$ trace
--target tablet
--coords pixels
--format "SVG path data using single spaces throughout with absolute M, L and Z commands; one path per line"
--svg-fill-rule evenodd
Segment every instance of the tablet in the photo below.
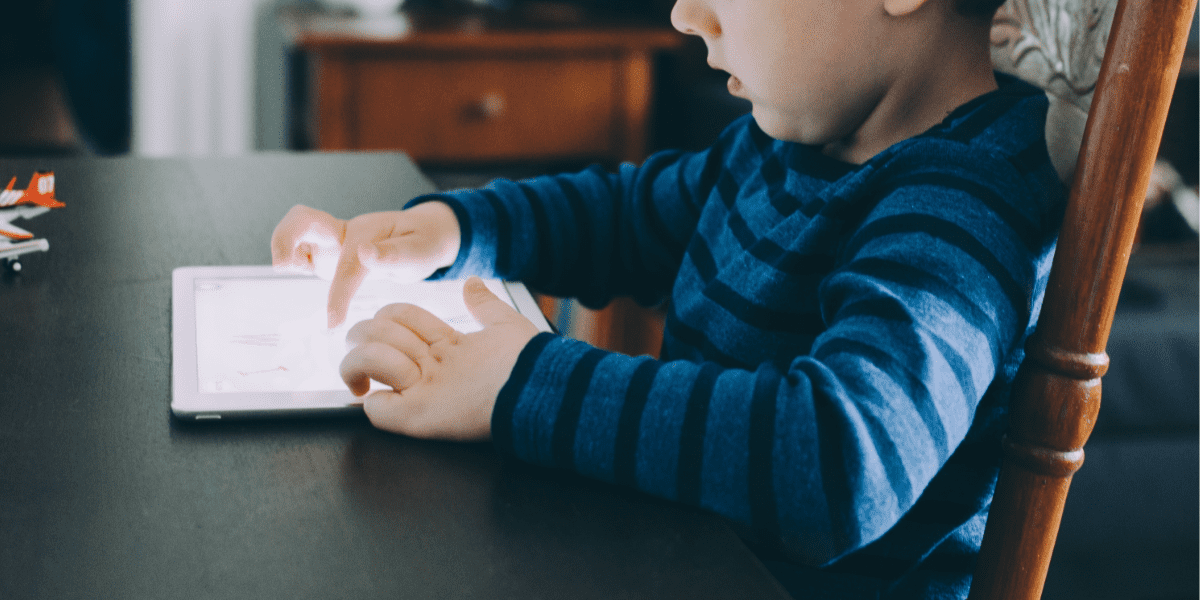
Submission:
M 330 282 L 311 276 L 277 274 L 271 266 L 180 267 L 173 271 L 172 320 L 173 367 L 171 410 L 177 417 L 196 420 L 361 413 L 362 399 L 352 395 L 340 378 L 339 366 L 347 351 L 345 336 L 354 323 L 370 318 L 385 305 L 402 301 L 423 307 L 465 334 L 482 328 L 465 307 L 462 280 L 426 281 L 405 284 L 386 277 L 368 277 L 353 298 L 345 324 L 333 329 L 327 329 L 327 300 Z M 543 332 L 551 329 L 528 290 L 522 284 L 493 279 L 484 281 L 494 293 L 532 321 Z M 372 390 L 390 388 L 372 380 Z

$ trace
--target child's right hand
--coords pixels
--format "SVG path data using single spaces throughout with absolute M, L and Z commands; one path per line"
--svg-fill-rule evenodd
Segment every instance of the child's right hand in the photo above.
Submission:
M 452 265 L 459 251 L 460 233 L 457 219 L 449 205 L 434 201 L 420 204 L 406 210 L 369 213 L 345 221 L 319 210 L 300 205 L 293 206 L 277 226 L 272 234 L 271 246 L 273 265 L 277 271 L 315 274 L 331 281 L 328 309 L 328 326 L 332 328 L 344 323 L 351 299 L 369 272 L 378 271 L 405 281 L 415 281 L 427 278 L 438 269 Z

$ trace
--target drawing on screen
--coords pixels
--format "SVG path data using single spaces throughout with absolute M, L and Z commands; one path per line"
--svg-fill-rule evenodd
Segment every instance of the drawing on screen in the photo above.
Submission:
M 459 331 L 472 332 L 482 327 L 470 314 L 462 300 L 462 281 L 428 282 L 416 286 L 383 279 L 365 282 L 351 302 L 346 321 L 338 328 L 328 329 L 326 305 L 329 282 L 312 278 L 291 279 L 196 281 L 198 373 L 201 392 L 301 391 L 345 390 L 338 368 L 347 351 L 346 334 L 356 322 L 373 317 L 380 308 L 394 302 L 408 302 L 424 307 Z M 493 291 L 508 300 L 499 282 Z M 372 381 L 372 389 L 387 389 L 381 384 Z
M 265 346 L 274 347 L 279 345 L 279 334 L 243 334 L 233 336 L 229 342 L 233 344 L 239 344 L 255 346 Z

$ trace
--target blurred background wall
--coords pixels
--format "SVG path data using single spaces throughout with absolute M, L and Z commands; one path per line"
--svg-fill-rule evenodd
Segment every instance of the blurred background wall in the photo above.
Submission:
M 0 154 L 57 154 L 78 152 L 87 147 L 104 154 L 128 151 L 130 122 L 129 99 L 130 91 L 129 8 L 126 0 L 30 0 L 25 2 L 0 2 L 0 23 L 4 23 L 4 35 L 0 37 Z
M 241 154 L 255 149 L 256 127 L 254 83 L 255 79 L 255 23 L 260 12 L 269 10 L 276 0 L 208 0 L 201 2 L 181 2 L 173 0 L 132 0 L 133 101 L 132 148 L 137 153 L 152 156 L 220 154 Z

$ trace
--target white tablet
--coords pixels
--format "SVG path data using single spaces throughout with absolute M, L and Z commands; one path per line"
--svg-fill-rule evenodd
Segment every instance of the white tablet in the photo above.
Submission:
M 172 323 L 173 352 L 172 411 L 177 417 L 196 420 L 315 415 L 361 412 L 361 398 L 353 397 L 339 376 L 339 366 L 347 350 L 345 336 L 353 324 L 372 317 L 384 305 L 399 302 L 412 303 L 427 309 L 463 333 L 482 328 L 467 309 L 462 298 L 463 280 L 431 281 L 404 284 L 385 277 L 367 278 L 352 300 L 346 322 L 333 330 L 326 327 L 329 282 L 315 277 L 276 274 L 271 266 L 227 266 L 219 267 L 184 267 L 173 270 Z M 543 332 L 551 329 L 530 293 L 521 283 L 484 280 L 491 290 L 532 321 Z M 383 385 L 372 381 L 372 389 L 388 389 Z

